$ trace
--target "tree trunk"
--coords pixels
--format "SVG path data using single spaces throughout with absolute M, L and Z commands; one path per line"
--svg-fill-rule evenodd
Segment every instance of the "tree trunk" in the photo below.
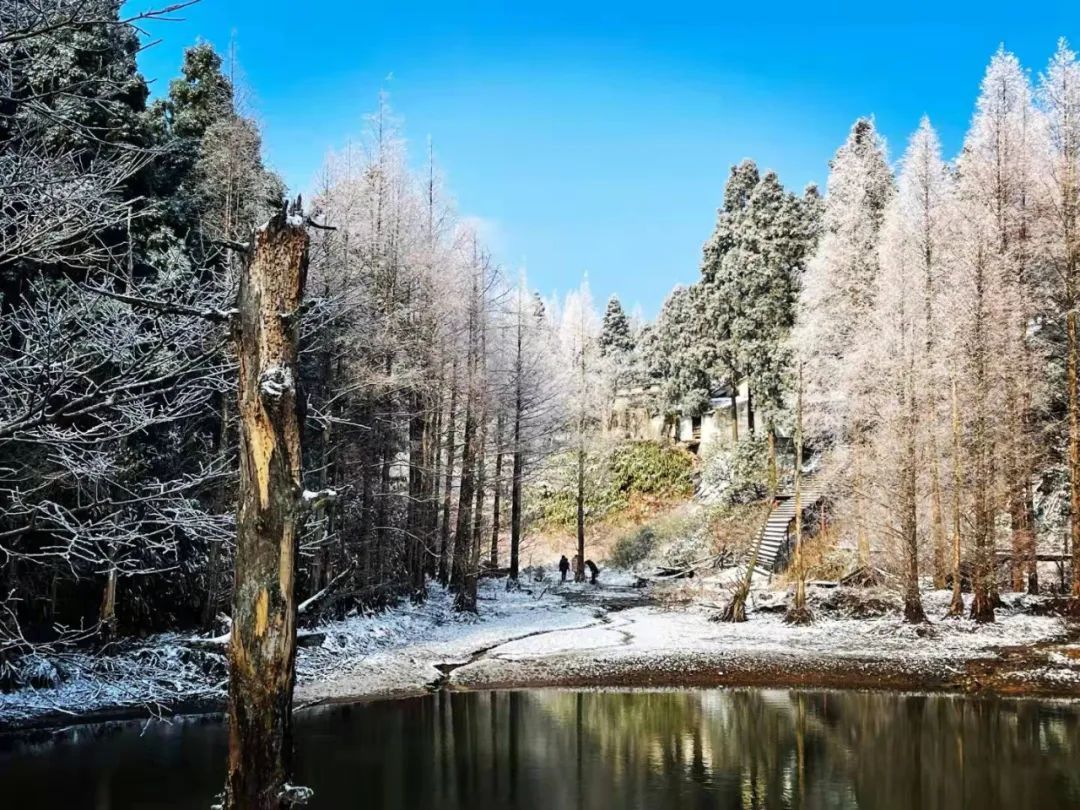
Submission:
M 472 547 L 478 555 L 483 545 L 483 518 L 487 484 L 486 475 L 486 433 L 486 418 L 482 412 L 479 422 L 478 431 L 479 436 L 478 445 L 475 504 L 473 519 L 473 532 Z
M 207 569 L 207 594 L 201 618 L 201 625 L 204 630 L 209 630 L 213 623 L 219 603 L 219 589 L 221 574 L 221 540 L 211 540 L 209 549 Z M 227 393 L 222 392 L 220 396 L 220 422 L 215 443 L 214 453 L 220 459 L 223 469 L 226 465 L 228 441 L 227 442 L 229 413 Z M 215 492 L 214 512 L 221 515 L 227 507 L 227 488 L 228 477 L 223 474 Z
M 519 437 L 515 439 L 515 450 L 512 461 L 511 514 L 511 534 L 509 574 L 510 579 L 516 581 L 519 575 L 520 555 L 520 548 L 522 536 L 523 459 L 523 452 L 520 448 Z M 516 419 L 515 430 L 516 437 L 520 436 L 519 426 L 521 421 Z
M 802 625 L 811 623 L 814 619 L 807 606 L 806 595 L 806 567 L 803 548 L 802 527 L 802 496 L 801 487 L 802 477 L 801 468 L 803 452 L 802 411 L 802 366 L 800 362 L 798 373 L 798 384 L 796 396 L 795 455 L 794 483 L 795 530 L 793 564 L 796 578 L 793 601 L 785 617 L 786 623 Z
M 254 234 L 239 285 L 237 336 L 239 366 L 240 475 L 232 633 L 230 646 L 229 749 L 225 810 L 277 810 L 297 798 L 287 787 L 292 769 L 292 702 L 295 676 L 296 626 L 295 573 L 302 504 L 301 461 L 302 394 L 298 390 L 298 321 L 307 268 L 308 237 L 304 227 L 282 211 Z
M 732 375 L 731 390 L 730 415 L 732 426 L 731 438 L 734 445 L 739 441 L 738 412 L 737 406 L 738 384 L 735 375 Z
M 767 463 L 768 467 L 767 484 L 769 490 L 775 492 L 778 488 L 778 465 L 775 427 L 770 418 L 767 433 L 767 442 L 768 456 Z
M 976 284 L 976 311 L 972 341 L 974 374 L 975 418 L 972 444 L 973 456 L 972 485 L 974 529 L 973 536 L 975 553 L 971 617 L 978 623 L 994 622 L 994 603 L 993 596 L 995 573 L 993 562 L 994 511 L 991 502 L 991 488 L 994 481 L 993 456 L 988 420 L 990 406 L 985 325 L 988 320 L 986 309 L 985 271 L 981 261 L 977 267 Z
M 1080 335 L 1077 324 L 1077 313 L 1071 309 L 1067 315 L 1068 351 L 1067 370 L 1069 423 L 1070 515 L 1070 520 L 1066 551 L 1072 550 L 1072 571 L 1071 594 L 1073 598 L 1080 599 L 1080 511 L 1080 379 Z
M 117 629 L 116 604 L 118 573 L 115 565 L 110 564 L 103 593 L 100 611 L 100 619 L 101 635 L 104 641 L 109 641 L 115 638 Z
M 429 420 L 430 434 L 428 439 L 432 470 L 427 493 L 427 531 L 425 569 L 425 574 L 433 579 L 438 576 L 439 553 L 440 502 L 439 495 L 442 478 L 442 450 L 441 446 L 442 428 L 442 391 L 444 376 L 440 369 L 437 390 L 433 406 L 434 414 L 434 421 Z
M 515 401 L 514 408 L 512 476 L 511 497 L 511 530 L 509 582 L 517 582 L 519 574 L 520 550 L 522 535 L 522 511 L 524 454 L 522 443 L 522 422 L 524 403 L 523 378 L 523 327 L 521 309 L 519 301 L 515 362 Z
M 497 569 L 499 564 L 499 548 L 501 497 L 503 486 L 503 418 L 501 412 L 496 421 L 496 446 L 493 497 L 491 543 L 490 548 L 490 564 L 493 569 Z
M 747 408 L 747 435 L 752 438 L 755 436 L 754 418 L 753 401 L 752 390 L 748 383 Z
M 411 396 L 411 409 L 409 423 L 409 497 L 407 507 L 407 572 L 410 594 L 415 602 L 423 599 L 423 567 L 425 556 L 424 525 L 426 508 L 425 487 L 428 464 L 426 453 L 426 442 L 428 431 L 426 410 L 422 392 L 414 391 Z
M 471 558 L 471 541 L 472 536 L 471 511 L 472 503 L 475 496 L 474 484 L 476 443 L 476 420 L 474 414 L 474 405 L 471 396 L 466 400 L 462 457 L 456 528 L 454 537 L 453 564 L 451 583 L 456 590 L 455 606 L 457 610 L 475 612 L 476 608 L 475 599 L 470 598 L 466 582 Z
M 440 582 L 444 587 L 449 583 L 450 575 L 449 543 L 450 531 L 451 500 L 454 471 L 455 435 L 457 400 L 457 363 L 455 359 L 451 379 L 451 395 L 447 420 L 446 458 L 442 510 L 442 519 L 440 528 L 438 577 Z
M 585 582 L 585 517 L 584 510 L 585 450 L 583 444 L 579 446 L 577 457 L 576 521 L 577 537 L 577 550 L 575 576 L 575 582 Z
M 931 526 L 933 537 L 933 585 L 935 589 L 943 589 L 946 584 L 946 538 L 942 492 L 940 478 L 940 469 L 936 439 L 931 442 Z
M 918 406 L 914 378 L 914 353 L 908 359 L 904 428 L 906 432 L 901 486 L 901 528 L 906 555 L 905 576 L 904 618 L 907 623 L 922 623 L 927 620 L 921 601 L 919 578 L 918 513 L 917 471 L 918 461 L 917 433 L 918 425 Z
M 961 488 L 962 484 L 961 467 L 960 423 L 956 381 L 952 380 L 952 436 L 953 470 L 952 529 L 952 595 L 948 615 L 955 617 L 962 616 L 964 608 L 962 593 L 961 570 Z

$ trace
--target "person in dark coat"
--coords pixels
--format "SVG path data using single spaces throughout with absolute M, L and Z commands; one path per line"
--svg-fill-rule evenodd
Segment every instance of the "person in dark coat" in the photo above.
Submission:
M 589 569 L 590 575 L 590 583 L 596 585 L 598 579 L 599 569 L 592 560 L 585 560 L 585 566 Z
M 561 581 L 565 583 L 570 567 L 570 563 L 566 556 L 562 555 L 558 565 L 561 575 Z

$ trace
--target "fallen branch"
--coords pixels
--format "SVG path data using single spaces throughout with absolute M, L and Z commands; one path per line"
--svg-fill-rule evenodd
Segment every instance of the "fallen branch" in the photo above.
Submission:
M 300 603 L 298 607 L 298 615 L 303 615 L 314 605 L 325 597 L 341 582 L 353 571 L 352 567 L 349 567 L 335 577 L 322 589 L 307 599 Z

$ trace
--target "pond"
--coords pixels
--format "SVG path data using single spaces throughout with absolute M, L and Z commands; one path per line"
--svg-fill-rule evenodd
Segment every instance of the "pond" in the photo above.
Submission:
M 749 689 L 745 690 L 444 692 L 424 697 L 303 711 L 297 715 L 297 781 L 317 791 L 312 807 L 375 810 L 466 810 L 592 808 L 856 808 L 890 810 L 954 808 L 1055 810 L 1080 807 L 1080 703 L 856 692 Z M 46 743 L 6 742 L 0 752 L 0 805 L 21 809 L 207 808 L 222 784 L 226 745 L 224 725 L 218 720 L 187 719 L 166 723 L 122 723 L 73 729 Z

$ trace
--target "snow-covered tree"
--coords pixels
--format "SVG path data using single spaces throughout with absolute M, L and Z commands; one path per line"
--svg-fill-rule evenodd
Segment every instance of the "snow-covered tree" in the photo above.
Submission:
M 948 262 L 948 215 L 953 204 L 952 181 L 940 153 L 940 142 L 926 117 L 911 139 L 900 163 L 897 192 L 887 206 L 880 234 L 879 266 L 872 321 L 864 370 L 868 377 L 860 387 L 869 400 L 867 441 L 876 463 L 868 467 L 863 480 L 874 521 L 899 554 L 904 585 L 905 619 L 910 622 L 925 621 L 919 589 L 920 557 L 923 539 L 927 533 L 921 506 L 929 494 L 936 574 L 944 581 L 944 537 L 940 451 L 945 382 L 938 338 L 941 288 L 945 285 Z
M 1037 97 L 1047 125 L 1047 147 L 1045 180 L 1047 184 L 1045 214 L 1040 221 L 1050 275 L 1047 282 L 1051 311 L 1058 316 L 1049 322 L 1065 330 L 1064 340 L 1058 339 L 1057 361 L 1064 371 L 1066 395 L 1067 449 L 1065 453 L 1069 482 L 1069 526 L 1063 545 L 1063 553 L 1073 550 L 1072 595 L 1080 598 L 1080 555 L 1074 552 L 1080 545 L 1080 376 L 1080 335 L 1076 311 L 1080 303 L 1080 64 L 1065 40 L 1061 40 L 1046 70 L 1040 77 Z
M 1011 519 L 1014 583 L 1025 566 L 1036 588 L 1031 484 L 1037 457 L 1032 420 L 1043 374 L 1041 357 L 1031 336 L 1035 307 L 1038 252 L 1032 240 L 1039 197 L 1036 168 L 1046 130 L 1032 103 L 1030 81 L 1014 56 L 1001 49 L 992 59 L 984 78 L 973 121 L 957 164 L 956 267 L 950 277 L 954 337 L 950 349 L 957 359 L 964 452 L 964 483 L 971 502 L 971 542 L 976 570 L 972 616 L 981 621 L 992 621 L 997 517 L 1003 509 Z
M 822 218 L 820 241 L 804 275 L 797 326 L 791 338 L 804 360 L 806 429 L 809 442 L 833 451 L 834 471 L 858 492 L 861 474 L 858 451 L 865 434 L 864 417 L 858 412 L 864 397 L 859 384 L 864 379 L 862 351 L 864 331 L 872 316 L 879 269 L 878 236 L 886 207 L 893 194 L 893 180 L 886 160 L 885 145 L 869 118 L 857 120 L 831 163 Z M 858 497 L 851 504 L 859 539 L 860 559 L 866 563 L 870 553 Z
M 606 421 L 605 412 L 610 403 L 605 398 L 607 387 L 602 381 L 603 365 L 601 361 L 599 338 L 601 330 L 600 320 L 594 309 L 588 283 L 584 280 L 579 289 L 567 294 L 562 306 L 559 333 L 561 356 L 565 370 L 563 381 L 567 401 L 566 412 L 568 441 L 576 457 L 576 509 L 577 547 L 575 581 L 585 581 L 586 514 L 585 509 L 585 475 L 586 457 L 591 439 Z

